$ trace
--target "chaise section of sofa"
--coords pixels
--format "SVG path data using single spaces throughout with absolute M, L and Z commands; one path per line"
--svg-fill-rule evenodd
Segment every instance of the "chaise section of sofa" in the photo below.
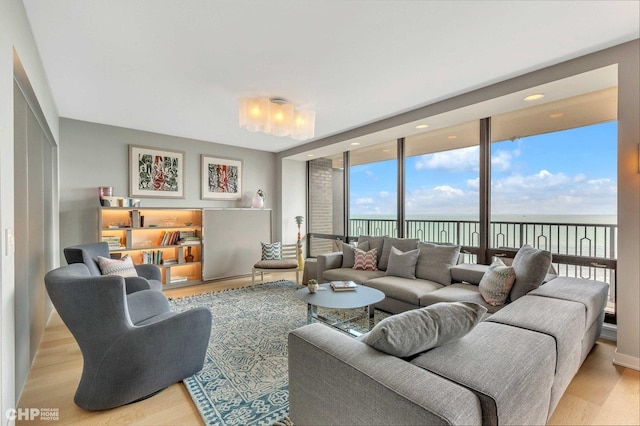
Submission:
M 321 324 L 311 324 L 290 332 L 288 341 L 289 365 L 289 416 L 294 424 L 309 425 L 329 424 L 334 425 L 415 425 L 419 424 L 440 425 L 478 425 L 482 423 L 482 413 L 478 397 L 471 391 L 403 360 L 380 352 L 359 341 Z

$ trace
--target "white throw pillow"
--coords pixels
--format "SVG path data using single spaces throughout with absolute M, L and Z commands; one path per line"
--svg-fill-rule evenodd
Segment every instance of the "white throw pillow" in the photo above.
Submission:
M 132 260 L 131 256 L 128 254 L 119 259 L 112 259 L 98 256 L 98 262 L 102 275 L 118 275 L 124 277 L 137 277 L 138 275 Z
M 497 306 L 504 305 L 514 284 L 516 277 L 515 269 L 511 266 L 506 266 L 498 257 L 489 267 L 483 276 L 479 284 L 479 291 L 485 301 L 492 306 Z

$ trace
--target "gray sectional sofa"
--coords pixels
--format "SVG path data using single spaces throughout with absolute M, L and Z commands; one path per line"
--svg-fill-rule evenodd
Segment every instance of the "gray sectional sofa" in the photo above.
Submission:
M 609 286 L 604 282 L 565 277 L 546 277 L 546 270 L 534 273 L 544 284 L 534 289 L 528 288 L 526 263 L 522 255 L 519 264 L 521 285 L 510 303 L 497 307 L 485 303 L 477 288 L 486 268 L 480 265 L 449 265 L 451 284 L 443 284 L 422 278 L 411 279 L 395 277 L 380 271 L 351 271 L 339 264 L 337 253 L 318 258 L 318 276 L 325 280 L 350 279 L 382 290 L 387 297 L 381 307 L 392 312 L 404 312 L 387 320 L 393 321 L 442 306 L 439 302 L 473 302 L 490 310 L 462 336 L 422 352 L 402 357 L 377 349 L 369 342 L 368 335 L 355 339 L 322 324 L 311 324 L 294 330 L 289 336 L 289 382 L 290 418 L 296 424 L 385 424 L 459 424 L 464 425 L 497 424 L 544 424 L 552 414 L 568 385 L 600 335 Z M 390 343 L 401 345 L 402 338 L 386 335 Z M 436 333 L 446 333 L 447 324 L 439 324 Z

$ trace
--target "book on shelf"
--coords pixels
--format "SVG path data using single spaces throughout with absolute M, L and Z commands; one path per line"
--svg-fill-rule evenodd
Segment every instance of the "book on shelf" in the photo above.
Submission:
M 335 291 L 353 291 L 357 288 L 357 284 L 355 282 L 351 281 L 334 281 L 330 283 L 331 288 Z
M 175 258 L 172 258 L 168 259 L 163 259 L 162 262 L 163 265 L 171 265 L 178 264 L 178 260 Z

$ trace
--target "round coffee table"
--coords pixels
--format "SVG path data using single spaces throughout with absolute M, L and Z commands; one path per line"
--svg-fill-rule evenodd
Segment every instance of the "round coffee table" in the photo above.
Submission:
M 353 334 L 360 334 L 352 330 L 344 324 L 361 318 L 364 316 L 368 317 L 368 329 L 370 330 L 374 324 L 374 310 L 372 305 L 381 301 L 385 298 L 385 294 L 379 290 L 360 285 L 355 290 L 345 291 L 334 291 L 330 288 L 330 284 L 322 284 L 315 293 L 309 293 L 308 288 L 301 288 L 295 292 L 295 296 L 307 303 L 307 323 L 309 324 L 316 320 Z M 318 315 L 317 310 L 318 307 L 333 309 L 351 309 L 364 308 L 364 313 L 346 320 L 336 321 L 331 321 L 324 317 Z

